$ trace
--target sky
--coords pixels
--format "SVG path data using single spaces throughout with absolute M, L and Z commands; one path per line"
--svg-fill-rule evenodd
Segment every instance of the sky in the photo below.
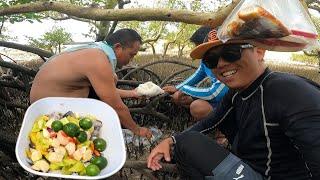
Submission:
M 26 36 L 32 37 L 34 38 L 38 38 L 46 32 L 50 31 L 54 26 L 63 28 L 68 32 L 72 34 L 72 39 L 76 42 L 88 41 L 92 41 L 94 39 L 90 38 L 86 38 L 83 34 L 88 33 L 90 29 L 90 27 L 87 23 L 74 20 L 68 20 L 56 22 L 52 20 L 45 20 L 41 23 L 37 22 L 32 23 L 28 22 L 23 22 L 11 24 L 8 25 L 7 28 L 6 34 L 12 34 L 18 38 L 17 43 L 23 44 L 27 44 L 27 40 Z

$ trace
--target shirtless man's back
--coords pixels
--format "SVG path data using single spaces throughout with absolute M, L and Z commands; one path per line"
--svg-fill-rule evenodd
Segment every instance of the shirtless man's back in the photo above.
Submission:
M 137 97 L 135 90 L 123 90 L 117 89 L 114 79 L 115 67 L 116 63 L 120 66 L 128 64 L 137 53 L 141 45 L 141 38 L 139 34 L 133 30 L 129 29 L 121 29 L 107 37 L 106 41 L 94 43 L 94 46 L 88 45 L 88 48 L 82 48 L 62 53 L 52 58 L 41 67 L 34 79 L 30 94 L 30 102 L 32 103 L 39 99 L 47 97 L 80 97 L 87 98 L 89 95 L 91 90 L 93 90 L 99 99 L 113 107 L 116 111 L 123 126 L 129 129 L 138 135 L 142 136 L 151 137 L 151 131 L 145 127 L 140 127 L 133 121 L 128 108 L 123 102 L 121 97 Z
M 66 97 L 88 97 L 89 92 L 90 82 L 86 76 L 85 72 L 90 69 L 86 69 L 88 63 L 94 63 L 87 58 L 89 53 L 95 54 L 91 51 L 100 51 L 96 49 L 85 49 L 74 52 L 62 54 L 47 62 L 41 67 L 34 80 L 32 88 L 30 94 L 30 99 L 31 103 L 39 99 L 46 97 L 59 97 L 57 96 Z

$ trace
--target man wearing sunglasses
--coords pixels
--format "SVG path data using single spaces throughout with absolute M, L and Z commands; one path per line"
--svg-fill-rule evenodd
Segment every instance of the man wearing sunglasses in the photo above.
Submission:
M 191 52 L 191 58 L 202 58 L 207 66 L 213 68 L 213 72 L 220 81 L 231 88 L 213 113 L 182 133 L 178 133 L 164 140 L 152 150 L 148 158 L 148 167 L 154 170 L 159 170 L 161 166 L 158 161 L 163 158 L 167 161 L 171 161 L 170 152 L 170 147 L 174 147 L 174 159 L 181 174 L 187 179 L 215 179 L 254 180 L 272 179 L 281 180 L 310 179 L 320 179 L 320 85 L 304 78 L 285 73 L 273 72 L 265 66 L 264 61 L 265 50 L 252 45 L 253 41 L 230 40 L 223 44 L 216 36 L 216 32 L 212 31 L 208 42 L 200 45 Z M 227 137 L 231 144 L 231 151 L 224 149 L 213 140 L 205 135 L 217 126 Z

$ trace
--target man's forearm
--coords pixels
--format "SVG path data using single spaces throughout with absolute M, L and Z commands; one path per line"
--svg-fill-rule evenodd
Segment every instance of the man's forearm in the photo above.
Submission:
M 134 90 L 126 90 L 118 89 L 117 87 L 117 91 L 121 98 L 127 98 L 136 97 L 137 96 Z
M 131 116 L 128 108 L 125 105 L 122 107 L 117 108 L 117 112 L 119 116 L 121 124 L 126 128 L 130 129 L 131 131 L 136 132 L 138 130 L 139 126 L 140 125 L 137 125 L 134 121 Z

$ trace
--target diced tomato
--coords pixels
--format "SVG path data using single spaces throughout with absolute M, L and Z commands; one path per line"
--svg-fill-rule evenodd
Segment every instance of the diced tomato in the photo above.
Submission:
M 61 130 L 59 132 L 61 131 L 61 135 L 63 135 L 65 137 L 69 137 L 65 132 Z
M 95 150 L 93 150 L 93 152 L 96 156 L 100 156 L 101 155 L 99 151 Z
M 51 131 L 50 134 L 50 138 L 54 138 L 57 137 L 57 133 L 53 131 Z
M 72 142 L 76 144 L 76 140 L 75 139 L 68 136 L 67 137 L 69 142 Z

